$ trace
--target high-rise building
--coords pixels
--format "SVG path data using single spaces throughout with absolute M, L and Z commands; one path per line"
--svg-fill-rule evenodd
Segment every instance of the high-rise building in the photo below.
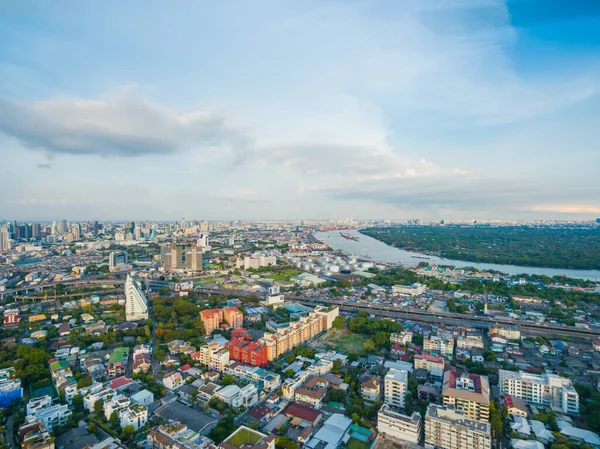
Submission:
M 80 225 L 76 223 L 73 223 L 71 227 L 71 233 L 73 237 L 73 241 L 79 241 L 81 238 L 81 234 Z
M 503 370 L 499 370 L 499 387 L 501 396 L 508 395 L 516 397 L 528 403 L 549 406 L 555 409 L 559 409 L 566 414 L 579 415 L 579 397 L 570 379 L 551 374 L 538 375 L 522 372 L 515 372 Z
M 394 369 L 390 369 L 386 375 L 384 381 L 384 402 L 396 408 L 403 409 L 405 405 L 405 396 L 407 391 L 408 377 L 407 371 Z
M 489 423 L 469 419 L 457 412 L 450 406 L 441 406 L 430 403 L 425 418 L 425 447 L 432 447 L 450 449 L 491 449 L 491 429 Z
M 58 233 L 61 235 L 63 235 L 67 233 L 68 229 L 67 223 L 64 219 L 59 223 L 58 228 Z
M 98 235 L 99 231 L 99 225 L 98 221 L 94 221 L 93 228 L 93 233 L 96 237 Z
M 487 422 L 489 419 L 489 383 L 487 377 L 473 374 L 459 373 L 453 370 L 448 370 L 444 374 L 442 393 L 443 405 L 453 405 L 456 411 L 471 419 Z
M 148 319 L 148 315 L 147 298 L 142 292 L 136 281 L 128 274 L 125 284 L 125 289 L 126 301 L 125 305 L 127 321 L 136 321 Z
M 172 270 L 183 269 L 198 271 L 202 271 L 202 263 L 203 259 L 202 248 L 196 245 L 185 246 L 174 244 L 164 245 L 161 248 L 161 259 L 166 271 Z
M 201 319 L 203 323 L 205 330 L 206 335 L 210 335 L 214 329 L 218 329 L 223 315 L 223 309 L 208 309 L 200 312 Z
M 112 251 L 109 255 L 109 267 L 110 271 L 121 270 L 126 268 L 128 263 L 128 257 L 127 252 Z
M 31 226 L 31 237 L 36 239 L 40 238 L 41 234 L 41 225 L 38 223 L 32 223 Z
M 420 444 L 422 439 L 422 422 L 420 414 L 415 412 L 410 416 L 402 414 L 400 410 L 385 403 L 379 410 L 377 420 L 377 428 L 380 434 L 385 434 L 386 436 L 409 442 L 416 444 Z
M 240 310 L 235 307 L 225 307 L 223 310 L 223 316 L 225 321 L 231 328 L 236 329 L 243 327 L 243 314 Z
M 6 230 L 0 230 L 0 251 L 9 251 L 11 248 L 10 233 Z
M 199 247 L 203 248 L 208 246 L 208 234 L 204 233 L 200 233 L 202 234 L 199 234 L 197 244 Z

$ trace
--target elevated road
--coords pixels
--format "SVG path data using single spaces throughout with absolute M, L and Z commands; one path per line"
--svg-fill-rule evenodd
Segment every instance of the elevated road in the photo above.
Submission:
M 75 279 L 63 281 L 52 282 L 50 283 L 29 285 L 16 288 L 8 289 L 5 291 L 0 293 L 2 295 L 14 295 L 15 293 L 33 291 L 42 291 L 45 289 L 51 289 L 59 285 L 67 285 L 73 287 L 98 286 L 98 285 L 119 286 L 124 285 L 125 280 L 115 279 L 91 278 L 83 278 L 81 279 Z
M 395 319 L 409 320 L 421 322 L 465 326 L 486 329 L 492 325 L 509 326 L 517 325 L 523 334 L 537 336 L 565 336 L 577 338 L 595 338 L 600 337 L 600 329 L 584 329 L 567 326 L 549 324 L 495 317 L 470 315 L 445 312 L 435 312 L 418 309 L 404 309 L 389 305 L 385 306 L 360 302 L 360 303 L 292 295 L 285 295 L 287 300 L 311 306 L 320 305 L 334 305 L 339 306 L 341 310 L 349 312 L 357 312 L 361 310 L 373 315 Z M 256 296 L 256 294 L 232 289 L 221 289 L 199 288 L 198 292 L 236 296 Z
M 402 309 L 392 306 L 383 306 L 364 303 L 355 303 L 333 300 L 295 296 L 289 295 L 289 299 L 305 305 L 337 305 L 342 310 L 353 312 L 362 311 L 378 316 L 432 323 L 468 326 L 485 329 L 492 325 L 509 326 L 517 325 L 523 334 L 528 335 L 554 336 L 558 335 L 579 338 L 594 338 L 600 336 L 600 329 L 585 329 L 566 326 L 517 320 L 505 318 L 459 314 L 446 312 L 437 313 L 425 310 L 413 309 Z

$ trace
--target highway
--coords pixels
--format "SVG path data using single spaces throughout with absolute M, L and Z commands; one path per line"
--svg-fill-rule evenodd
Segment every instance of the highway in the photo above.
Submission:
M 388 305 L 381 305 L 334 300 L 291 295 L 285 295 L 286 300 L 311 306 L 320 305 L 337 305 L 342 311 L 355 312 L 362 310 L 373 315 L 384 317 L 430 323 L 466 326 L 487 329 L 492 325 L 510 326 L 517 325 L 524 335 L 543 336 L 554 336 L 558 335 L 579 338 L 593 338 L 600 337 L 600 329 L 584 329 L 567 326 L 539 323 L 495 317 L 470 315 L 445 312 L 435 312 L 419 309 L 403 309 Z M 257 296 L 253 293 L 243 292 L 231 289 L 221 289 L 199 288 L 198 292 L 237 296 Z

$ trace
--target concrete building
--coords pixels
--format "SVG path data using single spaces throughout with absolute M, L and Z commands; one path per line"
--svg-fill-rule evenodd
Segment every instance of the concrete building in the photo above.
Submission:
M 381 398 L 381 380 L 376 376 L 372 376 L 366 380 L 361 383 L 361 393 L 362 397 L 368 400 L 375 401 L 379 401 Z
M 146 406 L 136 405 L 138 404 L 134 404 L 120 410 L 118 413 L 121 428 L 124 428 L 126 426 L 132 426 L 136 432 L 147 423 L 148 419 L 148 410 Z
M 491 326 L 489 333 L 491 335 L 498 335 L 508 340 L 520 340 L 521 336 L 520 330 L 518 326 Z
M 396 285 L 392 286 L 392 294 L 402 296 L 419 296 L 427 291 L 426 285 L 418 283 L 415 283 L 407 286 L 403 285 Z
M 503 370 L 499 370 L 499 381 L 500 395 L 508 395 L 516 397 L 528 403 L 532 404 L 545 405 L 563 413 L 574 415 L 579 415 L 579 397 L 577 392 L 574 388 L 570 379 L 551 374 L 536 375 L 523 372 L 515 372 Z
M 20 319 L 19 310 L 17 309 L 6 309 L 3 313 L 3 326 L 16 326 L 20 323 Z
M 377 428 L 379 432 L 386 435 L 386 437 L 392 437 L 403 441 L 407 441 L 416 444 L 421 444 L 422 440 L 422 422 L 420 414 L 415 412 L 410 416 L 402 414 L 400 410 L 385 403 L 379 410 L 377 420 Z
M 166 374 L 163 378 L 163 384 L 167 389 L 172 390 L 176 389 L 182 386 L 184 383 L 183 379 L 180 373 L 176 371 L 171 372 Z
M 269 362 L 273 361 L 297 346 L 317 336 L 321 333 L 331 328 L 333 321 L 339 314 L 339 307 L 334 307 L 329 309 L 321 307 L 317 307 L 314 311 L 296 321 L 290 323 L 289 327 L 277 329 L 277 333 L 266 333 L 259 341 L 267 347 L 267 357 Z
M 424 354 L 416 354 L 414 357 L 414 369 L 425 369 L 430 372 L 433 369 L 438 369 L 443 371 L 445 366 L 445 360 L 441 357 L 437 357 L 426 353 Z
M 241 388 L 236 385 L 229 385 L 217 391 L 214 396 L 218 398 L 234 409 L 238 409 L 242 407 L 247 408 L 254 406 L 258 401 L 258 391 L 254 385 L 255 384 L 249 384 Z
M 180 270 L 202 271 L 203 253 L 203 248 L 195 244 L 189 246 L 185 246 L 174 244 L 169 244 L 161 246 L 161 260 L 166 271 Z
M 273 266 L 277 265 L 277 258 L 274 256 L 270 256 L 263 254 L 257 254 L 259 255 L 247 256 L 240 258 L 236 261 L 236 268 L 246 270 L 251 269 L 257 269 L 262 267 Z
M 126 317 L 127 321 L 136 321 L 148 319 L 148 313 L 147 298 L 142 292 L 136 281 L 128 274 L 125 284 L 125 291 L 126 299 L 125 303 Z
M 212 369 L 220 372 L 224 372 L 225 368 L 228 364 L 230 359 L 230 352 L 228 349 L 224 348 L 218 343 L 215 342 L 208 345 L 205 345 L 201 347 L 196 356 L 192 354 L 192 358 L 198 359 L 199 363 Z
M 436 336 L 431 336 L 424 339 L 424 350 L 444 357 L 452 358 L 454 351 L 454 340 L 452 339 L 441 338 Z
M 223 313 L 222 309 L 208 309 L 200 312 L 201 319 L 203 323 L 205 330 L 205 334 L 209 335 L 216 329 L 218 329 L 223 318 Z
M 459 373 L 453 370 L 448 370 L 444 374 L 442 393 L 443 405 L 454 406 L 456 411 L 471 419 L 486 422 L 489 420 L 489 382 L 487 377 L 473 374 Z
M 72 414 L 68 405 L 57 404 L 52 406 L 45 407 L 36 411 L 34 415 L 40 422 L 44 424 L 49 431 L 50 431 L 57 427 L 65 426 L 68 422 Z
M 243 320 L 244 318 L 242 312 L 238 308 L 234 307 L 225 307 L 223 310 L 223 315 L 224 321 L 228 324 L 230 328 L 237 329 L 243 327 Z
M 457 412 L 451 406 L 441 406 L 430 403 L 425 418 L 425 448 L 432 448 L 457 449 L 491 449 L 491 429 L 489 423 L 469 419 Z
M 109 255 L 109 269 L 112 273 L 112 271 L 117 271 L 126 269 L 128 265 L 128 257 L 127 252 L 123 251 L 112 251 Z
M 407 371 L 392 369 L 386 374 L 384 381 L 384 402 L 387 404 L 400 409 L 404 409 L 405 403 L 405 397 L 407 389 L 408 379 L 408 375 Z
M 405 330 L 406 331 L 404 331 L 400 333 L 392 333 L 390 336 L 390 341 L 392 345 L 396 343 L 406 346 L 407 345 L 412 341 L 413 333 Z

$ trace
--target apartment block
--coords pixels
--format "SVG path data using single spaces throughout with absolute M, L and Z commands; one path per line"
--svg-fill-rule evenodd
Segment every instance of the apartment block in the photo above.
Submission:
M 339 307 L 329 309 L 318 307 L 307 316 L 301 317 L 299 321 L 291 322 L 289 327 L 277 329 L 276 333 L 266 333 L 259 342 L 263 343 L 267 348 L 267 358 L 269 362 L 273 361 L 297 346 L 319 335 L 320 333 L 330 329 L 334 319 L 339 315 Z
M 450 406 L 441 406 L 432 404 L 428 407 L 425 419 L 425 448 L 432 448 L 459 449 L 491 449 L 491 429 L 489 422 L 483 422 L 470 419 L 457 412 Z
M 449 406 L 453 406 L 456 411 L 471 419 L 486 422 L 489 420 L 489 382 L 487 377 L 473 374 L 459 373 L 453 370 L 449 370 L 444 373 L 443 387 L 442 392 L 443 404 Z
M 431 355 L 427 353 L 415 355 L 414 360 L 414 365 L 415 369 L 425 369 L 429 371 L 433 369 L 438 369 L 443 371 L 445 366 L 445 362 L 444 358 Z
M 412 341 L 413 333 L 409 331 L 404 331 L 400 333 L 392 333 L 390 336 L 390 341 L 392 345 L 396 343 L 406 346 L 408 344 Z
M 522 371 L 516 372 L 503 370 L 499 370 L 499 379 L 500 395 L 510 395 L 529 403 L 549 406 L 566 414 L 579 415 L 579 397 L 577 392 L 574 388 L 570 379 L 551 374 L 538 375 L 526 373 Z
M 441 356 L 452 358 L 454 351 L 454 339 L 441 338 L 436 336 L 431 336 L 424 339 L 424 350 L 428 352 L 434 353 Z
M 403 441 L 407 441 L 416 444 L 420 444 L 422 440 L 422 422 L 420 414 L 416 412 L 409 416 L 402 414 L 400 410 L 385 403 L 379 410 L 377 418 L 377 428 L 379 432 L 387 437 L 392 437 Z
M 224 348 L 217 342 L 202 346 L 198 352 L 192 355 L 192 358 L 198 360 L 200 364 L 207 366 L 211 369 L 221 372 L 224 372 L 225 368 L 228 364 L 230 360 L 230 351 Z
M 384 381 L 384 402 L 389 405 L 402 409 L 405 407 L 405 396 L 407 391 L 408 377 L 408 372 L 403 370 L 390 369 L 386 375 Z
M 226 323 L 228 324 L 230 328 L 237 329 L 243 327 L 243 320 L 244 318 L 242 312 L 238 308 L 234 307 L 225 307 L 223 310 L 223 316 Z

